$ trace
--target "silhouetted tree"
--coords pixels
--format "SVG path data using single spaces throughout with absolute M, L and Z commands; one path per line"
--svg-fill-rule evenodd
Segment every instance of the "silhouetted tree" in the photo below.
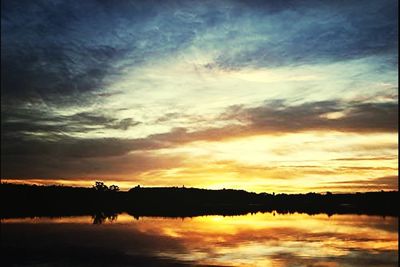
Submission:
M 110 191 L 114 192 L 118 192 L 120 190 L 119 187 L 120 186 L 115 185 L 111 185 L 109 188 Z
M 63 214 L 87 214 L 100 213 L 94 223 L 102 223 L 101 212 L 108 216 L 121 212 L 126 212 L 139 216 L 192 216 L 210 214 L 220 214 L 225 215 L 242 214 L 260 211 L 266 212 L 273 211 L 280 213 L 304 212 L 310 214 L 324 213 L 331 214 L 346 214 L 351 213 L 398 216 L 398 210 L 396 205 L 392 205 L 398 198 L 398 191 L 384 192 L 373 192 L 344 194 L 332 193 L 287 194 L 250 193 L 245 191 L 228 189 L 222 190 L 215 190 L 188 188 L 181 190 L 177 187 L 153 188 L 133 188 L 127 192 L 112 192 L 117 189 L 116 185 L 108 187 L 102 182 L 96 182 L 92 188 L 84 188 L 60 186 L 37 186 L 1 183 L 0 190 L 1 199 L 7 201 L 7 205 L 3 205 L 0 211 L 0 218 L 15 216 L 59 216 Z
M 102 182 L 98 181 L 96 181 L 94 186 L 93 187 L 96 191 L 103 192 L 105 192 L 109 190 L 107 186 Z

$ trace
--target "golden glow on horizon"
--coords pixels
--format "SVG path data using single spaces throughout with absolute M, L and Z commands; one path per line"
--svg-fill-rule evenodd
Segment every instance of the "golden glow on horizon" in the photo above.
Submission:
M 92 186 L 95 180 L 105 181 L 107 185 L 116 184 L 124 191 L 139 184 L 143 186 L 180 186 L 216 189 L 229 188 L 258 192 L 297 192 L 322 191 L 345 192 L 387 190 L 397 190 L 399 186 L 396 182 L 398 158 L 397 153 L 397 134 L 353 134 L 334 132 L 309 132 L 282 135 L 258 135 L 218 141 L 198 141 L 170 148 L 141 153 L 150 155 L 155 159 L 170 162 L 168 166 L 153 170 L 138 171 L 134 174 L 130 174 L 130 168 L 122 169 L 118 176 L 106 177 L 100 173 L 97 177 L 84 177 L 71 180 L 57 179 L 42 179 L 20 180 L 21 183 L 56 184 L 62 184 L 74 186 Z M 174 164 L 174 158 L 182 158 L 181 162 Z M 394 177 L 390 180 L 383 178 L 380 185 L 380 177 Z M 15 182 L 16 180 L 2 180 Z
M 370 188 L 363 188 L 363 183 L 376 178 L 397 175 L 397 143 L 396 134 L 372 134 L 366 135 L 329 132 L 311 132 L 283 135 L 261 135 L 216 142 L 195 142 L 171 149 L 157 150 L 159 157 L 166 155 L 184 155 L 186 166 L 165 170 L 160 170 L 142 174 L 143 180 L 163 180 L 182 181 L 176 184 L 212 188 L 243 188 L 247 190 L 259 192 L 264 191 L 287 192 L 325 191 L 331 186 L 337 192 L 340 186 L 333 184 L 351 180 L 358 181 L 360 191 L 398 189 L 395 185 L 383 185 L 379 188 L 379 182 Z M 352 188 L 343 187 L 342 191 L 352 191 L 357 190 L 357 181 Z

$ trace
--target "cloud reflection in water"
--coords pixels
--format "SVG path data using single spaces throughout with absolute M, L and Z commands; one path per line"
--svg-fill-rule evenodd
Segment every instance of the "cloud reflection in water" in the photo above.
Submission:
M 2 221 L 2 250 L 8 253 L 7 260 L 23 263 L 51 263 L 63 264 L 80 263 L 93 264 L 97 261 L 102 264 L 123 266 L 131 264 L 142 266 L 150 265 L 163 266 L 203 264 L 207 265 L 298 266 L 396 266 L 398 251 L 397 238 L 398 218 L 357 215 L 336 215 L 329 217 L 325 215 L 285 214 L 259 213 L 254 215 L 225 217 L 221 216 L 209 216 L 189 218 L 170 218 L 146 217 L 135 219 L 125 213 L 112 220 L 104 220 L 103 224 L 92 225 L 92 217 L 43 218 L 29 219 L 10 219 Z M 25 257 L 10 258 L 18 252 Z

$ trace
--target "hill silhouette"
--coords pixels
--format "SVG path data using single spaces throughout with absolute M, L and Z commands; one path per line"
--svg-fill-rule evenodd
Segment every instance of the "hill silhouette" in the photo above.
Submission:
M 373 192 L 346 194 L 317 193 L 297 194 L 281 194 L 257 193 L 230 189 L 214 190 L 178 187 L 135 187 L 126 192 L 121 192 L 117 186 L 105 187 L 102 182 L 92 188 L 58 186 L 43 186 L 2 183 L 0 187 L 1 205 L 0 218 L 21 217 L 48 216 L 92 215 L 101 222 L 101 218 L 115 215 L 119 213 L 126 212 L 136 217 L 145 216 L 165 216 L 182 217 L 217 214 L 222 215 L 236 215 L 257 212 L 266 212 L 275 211 L 279 213 L 289 213 L 298 212 L 312 214 L 322 213 L 331 214 L 361 214 L 398 216 L 398 210 L 395 204 L 398 198 L 398 191 L 384 192 Z

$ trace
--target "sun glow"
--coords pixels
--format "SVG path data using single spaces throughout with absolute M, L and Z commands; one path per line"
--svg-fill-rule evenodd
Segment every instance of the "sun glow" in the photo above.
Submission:
M 331 191 L 378 190 L 395 190 L 398 185 L 394 182 L 398 171 L 397 144 L 396 134 L 346 134 L 338 132 L 303 132 L 305 133 L 270 135 L 257 135 L 217 141 L 196 141 L 174 147 L 142 152 L 143 155 L 148 155 L 159 160 L 163 159 L 166 163 L 157 169 L 139 171 L 132 175 L 132 168 L 137 166 L 123 165 L 120 175 L 112 175 L 106 177 L 100 173 L 97 177 L 85 177 L 81 179 L 68 180 L 38 179 L 20 180 L 24 183 L 53 184 L 63 184 L 75 186 L 92 186 L 94 180 L 106 180 L 108 184 L 117 184 L 123 191 L 139 184 L 146 186 L 181 186 L 217 189 L 227 188 L 242 189 L 258 192 L 292 192 L 325 191 L 332 187 Z M 380 186 L 378 181 L 379 177 L 393 177 L 393 180 L 382 178 Z M 2 180 L 6 182 L 16 180 Z

